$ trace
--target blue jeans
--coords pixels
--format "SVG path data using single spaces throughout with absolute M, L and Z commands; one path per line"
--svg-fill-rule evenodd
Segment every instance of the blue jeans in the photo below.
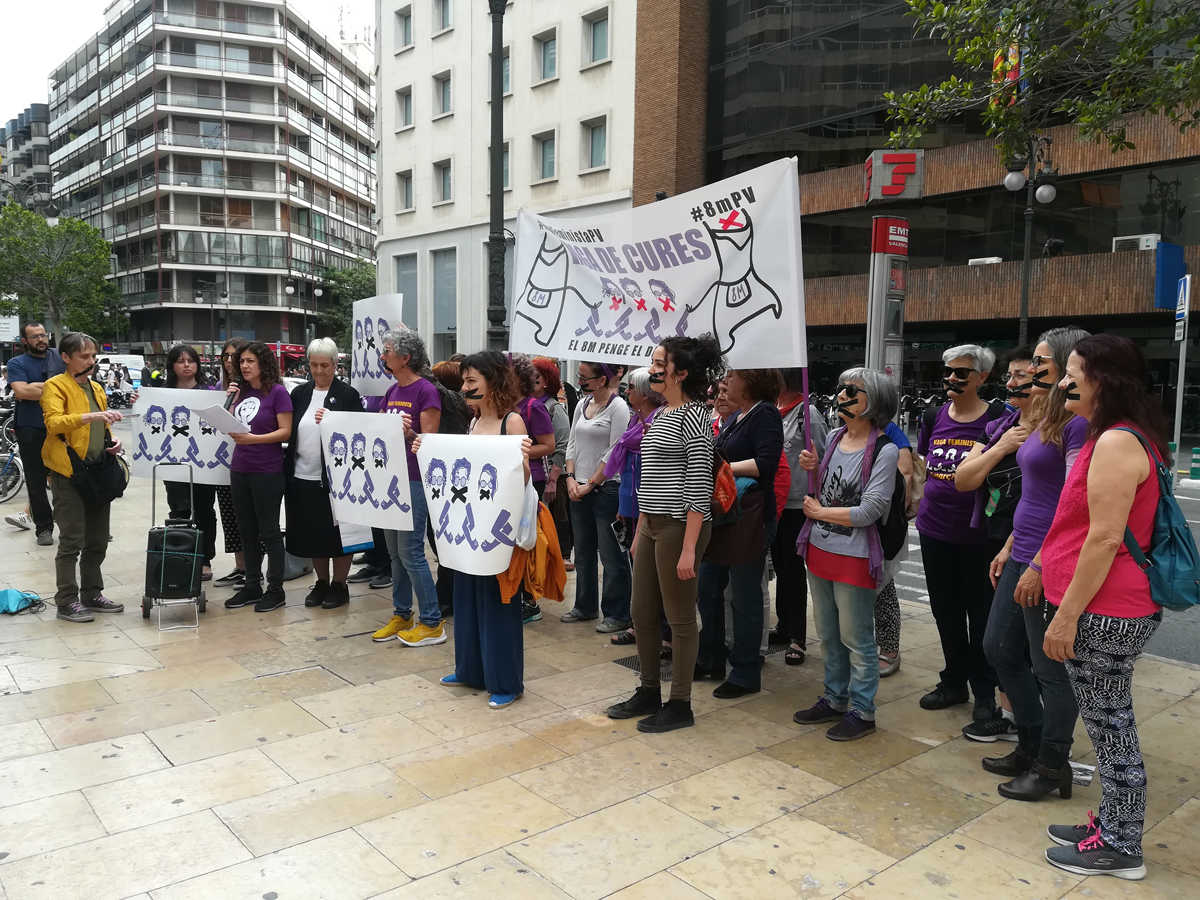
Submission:
M 1028 565 L 1010 559 L 1005 565 L 997 584 L 983 643 L 985 654 L 996 672 L 1001 687 L 1011 702 L 1015 723 L 1021 728 L 1040 729 L 1042 744 L 1063 759 L 1069 753 L 1078 712 L 1074 693 L 1064 664 L 1050 660 L 1044 654 L 1043 643 L 1047 625 L 1042 602 L 1025 609 L 1013 601 L 1015 586 Z
M 574 540 L 576 576 L 574 609 L 586 617 L 596 617 L 602 609 L 604 617 L 627 623 L 631 621 L 630 607 L 632 580 L 629 556 L 618 543 L 610 527 L 618 513 L 618 482 L 609 481 L 591 491 L 581 499 L 570 503 L 570 511 Z M 603 599 L 601 604 L 599 584 L 598 557 L 603 566 Z
M 821 642 L 824 659 L 824 699 L 836 710 L 850 710 L 866 721 L 875 721 L 875 700 L 879 679 L 878 653 L 874 631 L 875 590 L 827 580 L 813 575 L 810 570 L 808 581 L 816 629 Z
M 762 579 L 766 551 L 753 562 L 727 566 L 705 561 L 699 568 L 699 608 L 702 621 L 698 664 L 707 670 L 723 669 L 727 656 L 731 669 L 727 681 L 751 690 L 759 690 L 761 686 L 760 648 L 764 613 Z M 733 643 L 726 648 L 724 594 L 726 585 L 732 583 Z
M 385 530 L 384 535 L 391 560 L 393 605 L 395 615 L 408 619 L 412 614 L 412 602 L 414 589 L 417 597 L 420 622 L 434 628 L 442 621 L 436 587 L 425 556 L 424 545 L 428 513 L 421 481 L 410 481 L 413 524 L 412 531 Z

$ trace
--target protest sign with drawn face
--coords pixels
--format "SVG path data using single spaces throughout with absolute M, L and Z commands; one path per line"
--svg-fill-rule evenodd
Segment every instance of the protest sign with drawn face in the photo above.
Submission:
M 228 485 L 233 446 L 232 439 L 201 420 L 195 411 L 221 404 L 221 393 L 212 391 L 157 388 L 142 388 L 132 412 L 135 418 L 132 442 L 132 475 L 140 477 L 150 477 L 154 463 L 178 463 L 191 465 L 195 482 L 199 484 Z M 172 480 L 186 481 L 179 470 L 169 470 L 159 474 Z
M 510 562 L 525 495 L 523 459 L 520 436 L 483 436 L 432 434 L 424 435 L 417 455 L 430 519 L 434 532 L 439 562 L 452 569 L 478 575 L 494 575 L 506 570 Z
M 388 329 L 403 327 L 402 318 L 403 295 L 399 294 L 386 294 L 353 302 L 353 344 L 351 348 L 351 383 L 364 396 L 382 396 L 395 382 L 382 360 L 383 336 Z
M 413 523 L 406 448 L 401 417 L 357 412 L 326 411 L 320 426 L 326 476 L 335 518 L 339 522 L 396 530 L 410 530 Z

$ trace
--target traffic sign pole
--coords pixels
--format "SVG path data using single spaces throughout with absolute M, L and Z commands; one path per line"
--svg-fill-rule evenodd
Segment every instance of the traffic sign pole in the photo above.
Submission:
M 1179 279 L 1175 320 L 1175 341 L 1179 343 L 1179 355 L 1175 404 L 1174 440 L 1176 448 L 1180 447 L 1186 367 L 1188 322 L 1189 316 L 1191 275 L 1188 274 Z M 1174 475 L 1173 480 L 1178 481 L 1178 464 L 1173 469 Z

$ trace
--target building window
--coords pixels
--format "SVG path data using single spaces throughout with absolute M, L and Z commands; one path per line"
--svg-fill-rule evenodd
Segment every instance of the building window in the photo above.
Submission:
M 456 353 L 457 283 L 456 248 L 431 251 L 433 289 L 434 337 L 434 358 L 442 360 Z
M 411 127 L 413 123 L 412 92 L 411 86 L 396 91 L 396 109 L 397 129 Z
M 436 34 L 447 30 L 453 27 L 452 14 L 453 0 L 433 0 L 433 32 Z
M 505 47 L 502 52 L 502 59 L 501 63 L 502 75 L 502 97 L 511 94 L 510 67 L 510 51 L 508 47 Z
M 534 178 L 535 182 L 550 180 L 556 178 L 556 137 L 554 132 L 550 131 L 534 136 Z
M 411 170 L 397 173 L 397 199 L 398 211 L 402 212 L 414 209 L 413 184 L 413 179 Z
M 583 16 L 584 35 L 583 58 L 586 65 L 598 63 L 609 59 L 609 11 L 606 7 Z
M 434 163 L 434 178 L 437 203 L 449 202 L 453 200 L 452 169 L 452 161 L 448 159 Z
M 395 34 L 394 38 L 397 51 L 411 47 L 413 43 L 412 36 L 412 24 L 411 5 L 398 9 L 395 14 Z
M 535 83 L 551 80 L 557 78 L 557 29 L 552 29 L 534 37 L 534 49 Z
M 510 187 L 510 178 L 509 174 L 510 170 L 509 164 L 510 156 L 510 143 L 506 140 L 502 146 L 501 164 L 502 172 L 502 183 L 503 189 L 507 191 Z M 490 192 L 490 169 L 489 171 L 489 194 Z
M 586 170 L 598 169 L 607 167 L 607 117 L 599 117 L 582 122 L 583 134 L 583 141 L 582 168 Z
M 435 116 L 447 115 L 453 112 L 452 99 L 451 73 L 447 71 L 434 76 L 434 104 Z
M 395 259 L 395 291 L 402 295 L 402 318 L 405 326 L 413 330 L 417 330 L 419 326 L 418 301 L 417 255 L 413 254 L 397 255 Z

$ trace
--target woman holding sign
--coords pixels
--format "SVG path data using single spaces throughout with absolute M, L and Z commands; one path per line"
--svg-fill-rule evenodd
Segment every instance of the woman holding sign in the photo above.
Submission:
M 224 603 L 228 610 L 254 604 L 256 612 L 267 612 L 286 605 L 283 587 L 284 548 L 279 516 L 285 486 L 282 445 L 292 434 L 293 408 L 291 398 L 281 382 L 276 356 L 266 344 L 255 342 L 245 347 L 240 356 L 240 381 L 229 385 L 227 392 L 233 399 L 232 414 L 250 428 L 249 432 L 230 435 L 236 445 L 231 462 L 231 491 L 242 539 L 245 564 L 245 585 Z M 266 592 L 261 587 L 262 551 L 259 544 L 260 539 L 265 547 L 268 563 Z
M 523 694 L 523 631 L 522 608 L 516 597 L 502 598 L 498 576 L 456 572 L 454 597 L 455 671 L 441 678 L 441 684 L 485 688 L 489 693 L 489 707 L 496 709 L 511 705 Z M 532 447 L 521 416 L 514 411 L 520 397 L 520 387 L 515 373 L 504 355 L 494 350 L 469 355 L 462 363 L 463 395 L 476 418 L 471 429 L 471 435 L 523 435 L 525 483 L 530 481 L 529 453 Z M 419 435 L 413 440 L 412 451 L 414 458 L 422 442 Z M 519 521 L 521 509 L 509 510 Z M 421 490 L 415 486 L 414 496 Z
M 362 411 L 361 397 L 356 389 L 334 377 L 338 354 L 337 344 L 331 338 L 318 338 L 309 344 L 306 354 L 312 379 L 296 387 L 290 394 L 294 411 L 292 432 L 284 456 L 284 471 L 286 476 L 287 550 L 295 556 L 311 558 L 317 578 L 316 583 L 305 599 L 305 606 L 332 609 L 349 603 L 348 577 L 352 555 L 344 553 L 341 533 L 331 508 L 319 423 L 325 409 Z
M 632 611 L 640 661 L 641 684 L 631 698 L 608 709 L 609 718 L 623 719 L 643 716 L 636 727 L 643 732 L 663 732 L 694 725 L 690 694 L 699 641 L 697 622 L 697 567 L 710 539 L 714 436 L 705 399 L 710 386 L 720 377 L 723 361 L 715 338 L 670 337 L 654 350 L 649 379 L 652 390 L 663 395 L 665 403 L 643 436 L 641 480 L 638 488 L 639 521 L 634 541 Z M 672 682 L 669 702 L 662 704 L 660 689 L 660 618 L 664 612 L 672 632 Z
M 171 519 L 188 519 L 193 516 L 203 535 L 205 560 L 202 579 L 206 581 L 212 578 L 211 562 L 215 555 L 216 517 L 215 506 L 217 486 L 206 484 L 164 481 Z M 211 389 L 206 373 L 201 370 L 199 357 L 191 345 L 180 344 L 172 347 L 167 356 L 167 366 L 166 387 L 182 389 Z

